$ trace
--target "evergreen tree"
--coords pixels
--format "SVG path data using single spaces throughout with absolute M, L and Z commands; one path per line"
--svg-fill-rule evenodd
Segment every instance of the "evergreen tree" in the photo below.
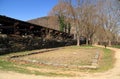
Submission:
M 64 31 L 66 26 L 64 18 L 64 16 L 58 16 L 59 25 L 60 27 L 60 31 Z

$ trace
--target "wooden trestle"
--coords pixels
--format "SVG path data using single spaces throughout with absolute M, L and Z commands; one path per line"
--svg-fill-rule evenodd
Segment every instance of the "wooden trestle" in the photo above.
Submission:
M 25 35 L 33 35 L 39 37 L 46 38 L 49 34 L 49 37 L 53 39 L 54 38 L 55 39 L 59 39 L 57 40 L 62 39 L 62 40 L 67 39 L 73 39 L 73 35 L 63 32 L 49 28 L 42 26 L 30 23 L 23 21 L 8 17 L 1 15 L 0 16 L 0 33 L 3 34 L 12 35 L 10 34 L 22 36 Z

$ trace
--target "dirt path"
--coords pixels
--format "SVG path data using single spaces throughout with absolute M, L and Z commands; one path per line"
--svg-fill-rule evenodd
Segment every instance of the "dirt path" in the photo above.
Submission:
M 23 74 L 12 72 L 0 71 L 0 79 L 120 79 L 120 49 L 114 48 L 108 48 L 113 50 L 117 53 L 115 53 L 116 62 L 113 69 L 110 70 L 104 73 L 100 73 L 88 74 L 90 73 L 86 74 L 81 74 L 81 76 L 79 77 L 73 77 L 75 78 L 71 77 L 72 78 L 68 77 L 70 78 L 64 77 L 49 77 L 41 76 L 29 75 Z

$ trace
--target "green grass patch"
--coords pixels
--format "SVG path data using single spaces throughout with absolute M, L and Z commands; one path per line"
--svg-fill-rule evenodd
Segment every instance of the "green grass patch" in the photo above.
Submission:
M 110 47 L 119 48 L 120 48 L 120 45 L 113 45 Z
M 15 67 L 17 66 L 15 63 L 9 62 L 5 60 L 0 60 L 0 69 L 2 70 L 9 71 L 13 71 L 25 73 L 29 73 L 29 71 L 24 68 Z
M 83 48 L 96 48 L 94 46 L 90 45 L 83 45 L 79 46 L 68 46 L 67 48 L 77 49 L 80 48 L 80 49 Z
M 14 63 L 6 61 L 7 60 L 0 60 L 0 70 L 8 71 L 12 71 L 20 73 L 28 74 L 32 74 L 46 76 L 58 76 L 65 77 L 63 76 L 72 77 L 72 75 L 68 74 L 59 73 L 49 72 L 41 72 L 39 71 L 26 69 L 26 67 L 29 67 L 26 65 L 27 66 L 23 65 Z M 38 66 L 34 66 L 35 67 L 39 68 L 38 67 Z M 31 66 L 30 64 L 28 65 L 33 67 L 32 65 Z
M 113 51 L 109 49 L 103 48 L 104 49 L 100 48 L 105 52 L 100 55 L 102 55 L 100 60 L 99 63 L 99 68 L 95 70 L 91 70 L 91 72 L 103 72 L 113 68 L 114 66 L 115 59 L 114 56 L 114 51 Z

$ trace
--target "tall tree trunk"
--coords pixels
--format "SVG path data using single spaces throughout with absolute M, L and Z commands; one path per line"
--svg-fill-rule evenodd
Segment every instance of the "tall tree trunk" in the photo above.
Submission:
M 86 41 L 86 45 L 90 44 L 89 43 L 89 39 L 87 37 Z
M 108 46 L 111 46 L 111 42 L 112 41 L 108 40 Z
M 77 37 L 77 46 L 80 46 L 80 39 L 78 34 Z
M 71 26 L 69 22 L 68 24 L 68 34 L 70 34 L 71 30 Z

